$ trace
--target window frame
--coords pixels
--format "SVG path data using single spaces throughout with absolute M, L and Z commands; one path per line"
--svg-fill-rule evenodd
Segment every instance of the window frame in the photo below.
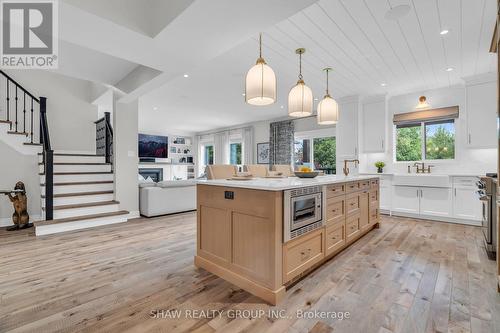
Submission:
M 456 162 L 458 153 L 457 148 L 457 123 L 455 118 L 449 118 L 451 119 L 421 121 L 407 124 L 404 126 L 420 126 L 421 139 L 422 143 L 421 148 L 421 155 L 422 159 L 413 161 L 397 161 L 397 131 L 398 125 L 394 124 L 393 127 L 393 163 L 405 164 L 417 162 L 427 162 L 441 164 L 452 163 Z M 426 124 L 447 123 L 449 122 L 453 123 L 454 131 L 454 159 L 427 159 L 426 156 L 427 135 L 426 134 Z
M 229 141 L 229 145 L 228 149 L 229 155 L 229 164 L 233 165 L 231 162 L 231 145 L 236 144 L 240 144 L 241 148 L 241 154 L 240 159 L 241 157 L 241 163 L 239 164 L 233 164 L 236 165 L 239 167 L 241 167 L 245 164 L 244 157 L 244 145 L 241 139 L 235 139 Z
M 309 140 L 310 144 L 309 145 L 309 162 L 306 163 L 310 164 L 314 168 L 315 165 L 314 160 L 314 139 L 327 138 L 333 138 L 337 139 L 336 133 L 329 133 L 324 130 L 312 130 L 314 131 L 301 132 L 297 132 L 294 138 L 294 147 L 297 140 Z M 295 155 L 293 159 L 293 165 L 294 169 L 297 165 L 295 163 Z M 295 154 L 295 148 L 293 152 Z

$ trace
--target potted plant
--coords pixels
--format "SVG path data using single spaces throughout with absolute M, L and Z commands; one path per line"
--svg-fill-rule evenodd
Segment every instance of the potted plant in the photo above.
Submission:
M 375 167 L 377 167 L 377 171 L 378 173 L 382 173 L 383 171 L 384 166 L 385 168 L 385 162 L 381 161 L 379 161 L 375 163 Z

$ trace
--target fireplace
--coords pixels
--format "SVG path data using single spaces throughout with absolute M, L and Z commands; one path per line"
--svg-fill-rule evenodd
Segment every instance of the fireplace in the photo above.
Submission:
M 154 182 L 159 182 L 163 181 L 163 169 L 161 168 L 139 168 L 139 174 L 145 178 L 150 177 L 152 178 Z

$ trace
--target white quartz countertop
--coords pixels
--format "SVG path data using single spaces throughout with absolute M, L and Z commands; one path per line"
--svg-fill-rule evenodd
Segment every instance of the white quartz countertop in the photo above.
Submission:
M 216 186 L 222 186 L 252 189 L 272 191 L 279 191 L 310 186 L 323 185 L 370 179 L 377 178 L 373 176 L 366 176 L 356 175 L 347 177 L 332 175 L 327 175 L 323 176 L 318 176 L 314 178 L 300 178 L 296 177 L 280 178 L 255 178 L 251 180 L 228 180 L 224 179 L 212 180 L 198 180 L 197 184 L 211 185 Z

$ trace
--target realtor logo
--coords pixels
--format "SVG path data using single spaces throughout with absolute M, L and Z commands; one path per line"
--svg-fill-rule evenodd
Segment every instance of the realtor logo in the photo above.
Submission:
M 1 12 L 0 17 L 2 18 L 1 51 L 1 67 L 5 68 L 28 69 L 53 69 L 57 68 L 58 62 L 57 52 L 58 50 L 58 29 L 57 0 L 33 0 L 29 1 L 15 0 L 1 0 Z

